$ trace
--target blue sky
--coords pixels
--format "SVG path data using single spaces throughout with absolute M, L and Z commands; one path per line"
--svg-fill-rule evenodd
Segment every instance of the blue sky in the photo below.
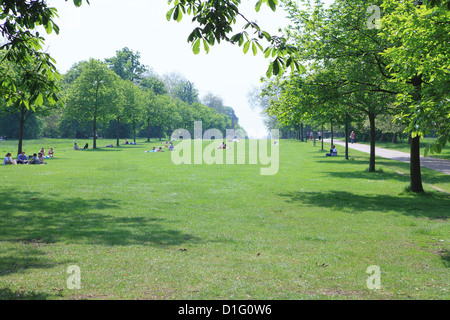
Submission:
M 234 108 L 242 126 L 246 129 L 251 137 L 264 137 L 268 135 L 258 111 L 252 110 L 247 102 L 247 94 L 255 86 L 259 86 L 261 77 L 265 74 L 269 61 L 260 53 L 256 56 L 250 53 L 244 54 L 242 48 L 225 43 L 212 47 L 209 54 L 194 55 L 186 39 L 195 26 L 191 24 L 191 18 L 186 15 L 180 23 L 166 20 L 166 13 L 170 8 L 166 0 L 90 0 L 91 4 L 76 8 L 72 1 L 50 0 L 49 5 L 58 9 L 59 17 L 57 23 L 61 30 L 59 35 L 46 35 L 46 50 L 56 59 L 59 72 L 64 73 L 76 62 L 91 58 L 104 59 L 114 56 L 117 50 L 127 47 L 141 55 L 141 62 L 149 67 L 160 76 L 171 73 L 178 73 L 194 83 L 200 92 L 200 98 L 209 92 L 221 97 L 226 105 Z M 243 0 L 242 11 L 248 18 L 255 19 L 263 29 L 276 34 L 278 29 L 287 25 L 284 13 L 279 7 L 274 14 L 269 8 L 263 8 L 258 14 L 254 10 L 255 0 Z M 243 22 L 235 27 L 236 32 L 240 31 Z

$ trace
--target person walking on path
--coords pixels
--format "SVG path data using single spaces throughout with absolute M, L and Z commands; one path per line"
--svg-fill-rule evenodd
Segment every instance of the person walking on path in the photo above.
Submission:
M 355 135 L 354 131 L 352 131 L 350 135 L 351 143 L 352 144 L 353 144 Z

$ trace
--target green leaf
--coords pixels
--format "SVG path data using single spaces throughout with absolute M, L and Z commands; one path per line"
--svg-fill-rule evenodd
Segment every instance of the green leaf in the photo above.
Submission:
M 247 41 L 244 45 L 243 52 L 246 54 L 248 51 L 250 47 L 250 41 Z
M 254 42 L 252 42 L 252 47 L 253 55 L 256 56 L 257 52 L 257 48 Z
M 35 101 L 34 100 L 34 104 L 37 106 L 41 106 L 42 105 L 44 100 L 43 97 L 42 93 L 39 93 Z
M 194 54 L 198 54 L 200 53 L 200 49 L 201 39 L 197 39 L 194 43 L 193 48 L 193 52 Z
M 171 8 L 167 13 L 166 15 L 166 19 L 169 21 L 171 20 L 172 14 L 175 8 Z
M 255 11 L 258 12 L 259 12 L 262 4 L 263 0 L 258 0 L 255 6 Z
M 269 7 L 273 10 L 271 11 L 276 11 L 276 7 L 278 3 L 278 1 L 276 0 L 268 0 L 268 3 Z
M 203 39 L 203 43 L 205 52 L 208 53 L 209 53 L 209 46 L 207 41 Z
M 275 75 L 275 76 L 279 74 L 280 70 L 280 65 L 278 59 L 278 58 L 272 63 L 273 65 L 273 75 Z
M 272 76 L 273 68 L 273 64 L 271 63 L 268 68 L 267 72 L 266 73 L 266 77 L 269 78 Z

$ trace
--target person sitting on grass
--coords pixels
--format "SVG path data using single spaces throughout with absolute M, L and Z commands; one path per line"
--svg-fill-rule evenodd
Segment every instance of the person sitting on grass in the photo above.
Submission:
M 148 151 L 144 151 L 147 153 L 153 152 L 157 152 L 156 148 L 154 146 L 153 149 Z
M 52 158 L 53 158 L 54 154 L 53 148 L 50 148 L 48 154 L 49 157 Z
M 40 162 L 36 153 L 34 153 L 33 156 L 30 157 L 28 163 L 29 164 L 40 164 Z
M 86 143 L 83 149 L 83 150 L 87 150 L 88 148 L 88 143 Z
M 3 164 L 4 165 L 11 165 L 9 164 L 17 165 L 17 164 L 16 160 L 12 159 L 11 157 L 11 153 L 7 153 L 4 159 Z
M 158 147 L 160 148 L 155 152 L 164 152 L 162 149 L 162 147 Z
M 172 142 L 170 142 L 169 151 L 173 151 L 174 150 L 174 146 Z
M 74 143 L 74 150 L 81 150 L 80 146 L 79 148 L 77 144 L 77 143 Z
M 333 145 L 330 150 L 330 153 L 327 153 L 326 156 L 337 156 L 337 151 L 334 145 Z
M 42 153 L 38 153 L 38 158 L 39 164 L 46 164 L 46 162 L 44 162 L 44 158 L 45 159 Z
M 40 153 L 41 153 L 44 158 L 45 156 L 45 149 L 43 146 L 39 152 Z
M 25 152 L 22 151 L 20 155 L 18 155 L 18 158 L 17 163 L 20 164 L 26 164 L 28 163 L 28 159 L 26 155 L 25 156 Z

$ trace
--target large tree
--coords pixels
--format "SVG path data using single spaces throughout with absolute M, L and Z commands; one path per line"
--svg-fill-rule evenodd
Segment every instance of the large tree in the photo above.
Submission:
M 7 89 L 8 93 L 5 93 L 0 99 L 0 115 L 10 114 L 15 116 L 19 125 L 18 148 L 18 155 L 22 152 L 23 135 L 24 131 L 24 125 L 31 115 L 48 115 L 50 111 L 62 106 L 54 92 L 57 88 L 58 77 L 48 74 L 46 81 L 38 81 L 34 78 L 28 76 L 35 72 L 39 73 L 40 63 L 32 62 L 28 62 L 20 64 L 3 59 L 5 60 L 0 60 L 0 72 L 7 77 L 11 87 Z M 4 56 L 0 52 L 0 58 Z
M 382 36 L 391 45 L 382 55 L 390 60 L 388 68 L 392 83 L 398 87 L 399 93 L 396 106 L 402 110 L 398 115 L 399 121 L 408 123 L 407 129 L 411 134 L 411 175 L 410 187 L 413 192 L 423 192 L 420 170 L 420 138 L 433 129 L 439 136 L 435 144 L 425 151 L 425 155 L 430 150 L 439 154 L 450 138 L 450 22 L 450 2 L 438 1 L 425 1 L 426 5 L 421 1 L 409 1 L 401 2 L 389 0 L 383 2 L 383 9 L 389 14 L 385 14 L 382 20 L 383 31 Z
M 116 56 L 106 59 L 105 60 L 111 70 L 113 70 L 118 76 L 124 80 L 128 80 L 133 81 L 138 79 L 148 68 L 140 63 L 140 53 L 136 51 L 136 53 L 129 49 L 126 47 L 116 52 Z
M 396 92 L 391 89 L 388 80 L 384 75 L 387 62 L 380 55 L 386 46 L 378 35 L 378 29 L 369 30 L 366 26 L 367 1 L 361 0 L 351 3 L 345 0 L 337 0 L 327 8 L 320 2 L 311 4 L 304 2 L 304 9 L 299 8 L 297 2 L 285 0 L 285 6 L 292 24 L 286 31 L 287 38 L 296 43 L 301 61 L 307 66 L 307 71 L 314 77 L 297 88 L 310 101 L 311 96 L 315 96 L 306 115 L 318 115 L 320 119 L 339 119 L 348 124 L 349 116 L 354 116 L 365 113 L 369 119 L 371 127 L 371 141 L 369 171 L 375 171 L 375 120 L 377 115 L 390 112 L 388 103 Z M 344 104 L 351 108 L 344 112 L 336 112 L 339 108 L 334 107 Z M 287 104 L 283 113 L 302 107 Z
M 143 90 L 132 82 L 124 79 L 121 83 L 121 89 L 123 97 L 122 102 L 123 103 L 122 114 L 127 122 L 131 123 L 133 130 L 133 141 L 136 142 L 136 127 L 138 123 L 144 116 L 144 99 L 149 96 L 145 95 Z
M 120 79 L 113 71 L 109 70 L 106 64 L 96 59 L 90 59 L 84 66 L 80 75 L 73 83 L 70 87 L 67 99 L 66 112 L 72 118 L 76 119 L 81 122 L 87 122 L 91 123 L 93 139 L 93 148 L 97 148 L 97 136 L 98 124 L 102 122 L 106 122 L 114 118 L 119 96 L 118 83 Z
M 23 68 L 24 78 L 28 84 L 27 89 L 29 96 L 22 95 L 17 92 L 16 80 L 13 75 L 3 68 L 0 69 L 0 95 L 6 99 L 11 103 L 23 104 L 27 109 L 30 105 L 37 105 L 41 104 L 43 100 L 39 94 L 43 88 L 53 94 L 58 91 L 54 79 L 59 76 L 58 72 L 55 65 L 55 61 L 48 53 L 43 51 L 44 39 L 36 29 L 42 26 L 47 34 L 54 32 L 59 34 L 59 28 L 54 21 L 57 16 L 57 9 L 49 7 L 46 1 L 38 0 L 27 1 L 17 0 L 0 0 L 0 32 L 2 39 L 0 46 L 1 56 L 0 61 L 17 65 Z M 83 0 L 72 0 L 76 6 L 80 6 Z M 32 69 L 24 67 L 33 62 L 36 67 Z

